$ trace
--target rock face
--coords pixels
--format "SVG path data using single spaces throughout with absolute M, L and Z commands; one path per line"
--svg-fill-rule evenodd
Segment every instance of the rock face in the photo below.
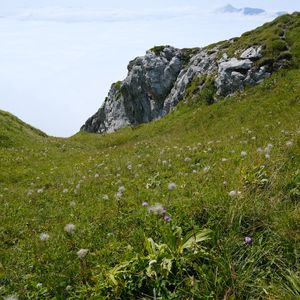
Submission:
M 243 89 L 247 85 L 257 84 L 271 75 L 272 68 L 267 65 L 259 65 L 255 63 L 261 56 L 262 46 L 254 46 L 247 49 L 242 49 L 236 57 L 228 58 L 227 54 L 223 53 L 221 59 L 218 46 L 212 49 L 196 49 L 190 52 L 185 49 L 180 50 L 170 46 L 155 48 L 146 52 L 145 56 L 136 58 L 128 64 L 128 74 L 124 81 L 113 84 L 102 106 L 95 115 L 88 119 L 81 129 L 88 132 L 109 133 L 125 127 L 148 122 L 160 118 L 171 111 L 179 102 L 185 98 L 188 89 L 193 82 L 200 82 L 197 91 L 200 93 L 206 87 L 205 78 L 213 78 L 214 86 L 216 90 L 215 101 L 220 97 L 225 97 Z M 201 78 L 204 80 L 194 81 Z

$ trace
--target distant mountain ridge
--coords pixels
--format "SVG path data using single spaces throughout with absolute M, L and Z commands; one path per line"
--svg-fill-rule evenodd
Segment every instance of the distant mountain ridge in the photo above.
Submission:
M 224 13 L 239 13 L 246 16 L 252 16 L 264 14 L 267 14 L 267 11 L 261 8 L 243 7 L 245 8 L 237 8 L 230 4 L 227 5 L 216 10 L 218 11 L 215 12 Z M 286 12 L 282 11 L 278 12 L 276 12 L 275 11 L 274 16 L 280 16 L 284 14 L 286 14 Z
M 293 33 L 296 29 L 300 20 L 299 12 L 294 14 L 281 16 L 274 21 L 244 34 L 240 37 L 208 46 L 204 48 L 180 49 L 169 46 L 157 46 L 147 51 L 145 56 L 135 58 L 128 64 L 128 76 L 123 80 L 113 84 L 102 106 L 80 129 L 84 131 L 100 133 L 109 133 L 125 127 L 146 123 L 164 116 L 173 110 L 180 101 L 200 101 L 210 104 L 244 89 L 246 86 L 258 84 L 278 69 L 287 67 L 292 65 L 294 60 L 293 49 L 297 46 L 287 35 L 298 36 Z M 248 9 L 243 11 L 249 14 L 255 12 Z M 235 10 L 232 6 L 227 6 L 229 11 Z

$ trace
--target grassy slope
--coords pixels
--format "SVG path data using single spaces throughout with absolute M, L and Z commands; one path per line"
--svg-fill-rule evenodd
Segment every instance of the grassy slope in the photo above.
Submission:
M 110 283 L 105 272 L 121 261 L 133 259 L 137 253 L 145 254 L 144 237 L 151 237 L 157 242 L 166 242 L 164 233 L 180 226 L 184 233 L 196 227 L 212 229 L 212 238 L 203 244 L 209 255 L 204 259 L 196 254 L 197 271 L 185 270 L 183 276 L 191 279 L 174 292 L 173 298 L 197 299 L 296 299 L 300 297 L 299 257 L 300 253 L 300 177 L 300 70 L 279 71 L 258 87 L 252 87 L 233 97 L 210 106 L 199 104 L 181 104 L 176 111 L 161 120 L 137 127 L 125 129 L 110 135 L 79 134 L 69 139 L 58 139 L 46 137 L 6 113 L 0 112 L 0 169 L 1 233 L 0 295 L 16 294 L 25 299 L 66 299 L 100 299 L 106 295 L 110 298 L 135 299 L 141 298 L 143 293 L 149 294 L 160 283 L 150 278 L 143 282 L 133 276 L 131 280 L 142 285 L 134 291 L 131 285 L 118 277 L 117 287 Z M 151 214 L 141 205 L 143 201 L 163 204 L 172 218 L 170 224 Z M 273 144 L 269 159 L 256 151 L 258 147 L 265 148 L 269 143 Z M 64 226 L 69 223 L 76 224 L 76 233 L 70 237 L 64 231 Z M 82 248 L 90 249 L 85 260 L 79 260 L 75 253 Z M 42 242 L 38 236 L 45 231 L 50 235 L 49 241 Z M 121 185 L 127 189 L 119 200 L 115 195 Z M 227 194 L 232 190 L 242 191 L 240 197 L 232 198 Z M 253 237 L 253 246 L 246 245 L 242 239 L 246 236 Z M 169 182 L 175 182 L 177 186 L 173 192 L 168 191 Z M 139 278 L 147 278 L 146 274 L 139 270 Z M 246 151 L 248 155 L 242 159 L 240 151 Z M 207 173 L 203 169 L 207 166 L 211 167 Z M 73 287 L 66 291 L 68 285 Z

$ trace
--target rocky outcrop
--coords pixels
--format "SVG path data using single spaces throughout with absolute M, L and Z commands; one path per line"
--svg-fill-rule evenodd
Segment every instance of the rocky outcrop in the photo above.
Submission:
M 170 46 L 158 47 L 146 52 L 146 56 L 138 57 L 129 63 L 127 77 L 122 81 L 112 85 L 107 97 L 98 112 L 89 119 L 81 129 L 85 131 L 102 133 L 107 132 L 109 133 L 128 126 L 144 123 L 157 119 L 170 112 L 180 101 L 184 100 L 188 89 L 193 82 L 200 82 L 196 92 L 200 93 L 206 87 L 205 80 L 194 81 L 200 78 L 213 78 L 215 92 L 215 101 L 220 97 L 225 97 L 243 89 L 247 85 L 257 84 L 271 75 L 272 70 L 268 63 L 260 65 L 255 62 L 262 57 L 262 46 L 254 46 L 247 49 L 243 49 L 233 57 L 229 58 L 226 53 L 222 52 L 221 58 L 218 46 L 212 49 L 196 49 L 196 51 L 181 50 Z

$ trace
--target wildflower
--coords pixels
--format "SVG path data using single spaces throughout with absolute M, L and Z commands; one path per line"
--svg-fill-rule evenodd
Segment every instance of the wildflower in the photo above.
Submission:
M 207 166 L 203 168 L 203 170 L 206 174 L 210 169 L 210 166 Z
M 63 193 L 68 193 L 68 189 L 66 187 L 63 191 Z
M 67 285 L 69 286 L 66 286 L 65 290 L 67 291 L 71 291 L 72 290 L 72 286 L 71 285 Z
M 230 191 L 228 195 L 233 198 L 234 197 L 240 196 L 241 194 L 241 192 L 239 191 L 233 190 L 231 191 Z
M 189 157 L 187 157 L 183 160 L 186 162 L 190 162 L 192 159 Z
M 102 199 L 105 200 L 109 200 L 109 196 L 106 194 L 104 195 L 103 195 Z
M 44 192 L 44 188 L 39 188 L 41 189 L 37 189 L 37 193 L 43 193 Z
M 144 202 L 143 201 L 142 206 L 145 207 L 149 206 L 148 202 Z
M 260 147 L 258 147 L 256 151 L 257 151 L 257 153 L 261 154 L 263 151 L 264 150 Z
M 251 245 L 253 242 L 252 238 L 248 236 L 247 235 L 244 239 L 245 243 L 249 245 Z
M 223 181 L 223 185 L 227 186 L 226 185 L 229 183 L 227 181 Z
M 98 178 L 99 176 L 99 174 L 95 174 L 95 176 L 93 177 Z
M 125 192 L 125 187 L 124 186 L 120 186 L 118 190 L 118 192 L 123 193 Z
M 18 297 L 15 295 L 8 295 L 10 296 L 6 296 L 5 295 L 4 300 L 18 300 Z
M 123 195 L 122 192 L 118 191 L 115 195 L 116 199 L 120 199 L 122 196 Z
M 77 253 L 78 258 L 81 259 L 82 259 L 88 254 L 89 250 L 87 249 L 80 249 Z
M 64 230 L 66 233 L 71 235 L 74 234 L 76 227 L 74 224 L 67 224 L 66 226 L 65 224 Z
M 265 154 L 265 158 L 269 160 L 270 158 L 270 154 Z
M 225 158 L 221 158 L 223 159 L 220 161 L 225 162 L 229 159 Z
M 166 216 L 165 215 L 163 219 L 167 222 L 171 221 L 171 217 L 167 215 Z
M 241 154 L 242 157 L 246 157 L 247 156 L 247 152 L 246 151 L 242 151 Z
M 286 147 L 287 146 L 289 147 L 293 145 L 293 142 L 291 141 L 287 141 L 286 143 Z
M 169 183 L 168 186 L 168 190 L 171 191 L 175 189 L 176 189 L 176 185 L 173 181 L 172 183 Z
M 132 165 L 130 164 L 128 164 L 127 167 L 128 170 L 131 170 L 132 169 Z
M 148 212 L 151 213 L 158 215 L 163 215 L 166 211 L 162 205 L 163 204 L 158 203 L 156 204 L 155 205 L 148 208 Z
M 40 236 L 40 240 L 43 241 L 47 241 L 49 238 L 50 237 L 49 234 L 45 233 L 41 233 Z

